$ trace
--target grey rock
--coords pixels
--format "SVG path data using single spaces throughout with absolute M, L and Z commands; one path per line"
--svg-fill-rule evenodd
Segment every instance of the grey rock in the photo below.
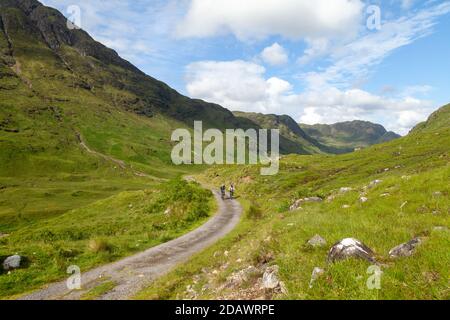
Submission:
M 352 191 L 353 189 L 349 187 L 343 187 L 341 188 L 340 189 L 340 193 L 346 193 Z
M 322 202 L 323 200 L 322 198 L 318 197 L 307 197 L 305 198 L 299 199 L 294 202 L 290 207 L 289 210 L 292 211 L 299 209 L 301 209 L 301 205 L 304 203 L 309 203 L 316 202 L 314 203 Z
M 412 255 L 415 251 L 417 247 L 421 244 L 422 240 L 420 238 L 416 238 L 406 243 L 401 244 L 395 247 L 389 251 L 389 256 L 394 259 L 402 257 L 408 257 Z
M 333 245 L 328 254 L 328 262 L 332 263 L 336 261 L 343 260 L 349 258 L 358 258 L 366 260 L 372 263 L 375 263 L 375 256 L 373 251 L 363 243 L 356 239 L 351 238 L 347 238 L 340 241 Z
M 303 199 L 305 203 L 306 202 L 322 202 L 323 200 L 322 198 L 318 197 L 308 197 Z
M 229 288 L 233 288 L 241 286 L 244 283 L 249 280 L 249 278 L 253 275 L 260 273 L 260 272 L 257 268 L 253 266 L 249 266 L 248 268 L 235 272 L 228 277 L 225 284 L 225 287 Z
M 300 200 L 297 200 L 291 205 L 289 209 L 290 211 L 294 211 L 300 209 L 301 209 L 301 204 L 303 203 L 303 199 L 298 199 Z
M 278 287 L 280 283 L 280 281 L 278 277 L 279 267 L 276 265 L 268 267 L 267 268 L 265 272 L 264 272 L 262 280 L 262 284 L 263 288 L 268 289 L 274 289 Z
M 21 264 L 22 257 L 18 255 L 14 255 L 8 257 L 4 260 L 3 265 L 4 270 L 8 271 L 8 270 L 20 268 Z
M 315 236 L 308 240 L 307 243 L 310 246 L 315 248 L 316 247 L 322 247 L 326 245 L 327 244 L 326 240 L 319 235 L 315 235 Z

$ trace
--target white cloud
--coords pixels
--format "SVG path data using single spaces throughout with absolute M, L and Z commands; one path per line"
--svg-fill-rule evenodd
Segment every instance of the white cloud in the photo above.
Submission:
M 302 66 L 318 58 L 322 57 L 328 53 L 329 53 L 330 45 L 330 40 L 326 38 L 319 38 L 315 39 L 306 39 L 306 42 L 308 46 L 303 55 L 298 60 L 298 64 L 299 62 Z
M 359 119 L 363 119 L 376 122 L 384 118 L 384 123 L 388 129 L 403 134 L 407 133 L 410 128 L 418 122 L 424 120 L 431 111 L 432 105 L 429 101 L 416 99 L 408 96 L 399 96 L 391 98 L 375 95 L 363 90 L 357 89 L 341 90 L 333 86 L 322 90 L 312 90 L 294 94 L 292 84 L 280 78 L 265 78 L 265 67 L 252 62 L 239 60 L 225 62 L 211 61 L 201 61 L 189 65 L 186 70 L 187 88 L 189 95 L 222 105 L 232 110 L 253 112 L 289 114 L 298 121 L 311 124 L 320 123 L 331 123 Z
M 353 40 L 345 44 L 339 44 L 329 49 L 332 64 L 323 71 L 316 71 L 300 75 L 312 88 L 329 85 L 338 86 L 347 86 L 353 82 L 358 82 L 367 77 L 372 69 L 395 50 L 399 48 L 410 44 L 417 40 L 430 34 L 436 22 L 437 18 L 450 12 L 450 2 L 447 2 L 425 9 L 407 17 L 403 17 L 393 21 L 384 22 L 380 31 L 368 33 Z M 307 57 L 316 51 L 313 44 L 305 53 Z
M 288 82 L 275 77 L 268 79 L 264 79 L 265 68 L 257 64 L 240 60 L 223 62 L 213 61 L 203 61 L 190 64 L 186 70 L 187 90 L 190 96 L 217 103 L 232 110 L 242 110 L 258 112 L 274 112 L 280 110 L 279 97 L 289 92 L 293 88 Z
M 416 124 L 421 121 L 425 120 L 432 110 L 433 105 L 430 101 L 417 99 L 410 97 L 400 97 L 388 98 L 357 89 L 345 90 L 340 90 L 336 88 L 330 88 L 325 92 L 310 92 L 298 95 L 296 99 L 298 103 L 304 106 L 298 120 L 306 124 L 325 123 L 329 124 L 333 123 L 358 119 L 363 119 L 379 123 L 381 118 L 385 126 L 388 130 L 392 130 L 400 134 L 405 134 Z
M 273 45 L 264 49 L 261 54 L 263 61 L 271 65 L 276 66 L 282 65 L 287 63 L 289 59 L 287 51 L 281 46 L 277 43 L 274 43 Z
M 347 35 L 357 30 L 362 17 L 363 2 L 359 0 L 317 0 L 313 1 L 307 0 L 285 0 L 281 3 L 277 0 L 191 0 L 188 12 L 178 26 L 176 32 L 179 37 L 208 37 L 230 33 L 234 35 L 241 40 L 261 39 L 273 35 L 280 35 L 287 38 L 299 39 L 306 37 L 330 37 Z

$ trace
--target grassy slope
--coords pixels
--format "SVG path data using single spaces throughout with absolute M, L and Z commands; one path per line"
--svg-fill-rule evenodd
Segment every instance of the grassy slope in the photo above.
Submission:
M 184 291 L 187 285 L 192 285 L 202 299 L 231 295 L 240 297 L 235 288 L 229 289 L 235 293 L 218 290 L 229 274 L 255 264 L 270 252 L 275 258 L 270 263 L 280 265 L 280 275 L 289 290 L 288 299 L 450 299 L 450 293 L 448 288 L 450 256 L 450 237 L 448 229 L 450 225 L 450 187 L 448 183 L 450 176 L 450 105 L 442 109 L 425 124 L 407 137 L 351 154 L 338 156 L 289 156 L 282 160 L 280 173 L 272 177 L 260 177 L 256 168 L 217 167 L 208 171 L 202 178 L 215 185 L 225 181 L 235 181 L 242 201 L 254 212 L 259 210 L 263 215 L 259 218 L 246 214 L 237 230 L 220 243 L 195 257 L 190 263 L 177 269 L 140 294 L 138 298 L 182 298 L 189 295 Z M 327 249 L 335 242 L 346 237 L 356 237 L 376 251 L 378 260 L 384 264 L 381 290 L 368 290 L 366 285 L 368 264 L 364 261 L 350 260 L 326 266 Z M 388 252 L 392 248 L 417 236 L 425 237 L 425 241 L 413 256 L 395 261 L 388 259 Z M 317 195 L 324 197 L 334 195 L 336 199 L 321 203 L 304 205 L 303 210 L 289 212 L 287 207 L 299 198 Z M 326 248 L 314 250 L 308 249 L 304 243 L 317 233 L 328 241 Z M 326 274 L 314 286 L 312 290 L 308 288 L 311 274 L 314 267 L 326 268 Z M 369 199 L 365 204 L 358 201 L 366 186 L 375 179 L 382 179 L 382 183 L 363 194 Z M 341 195 L 337 191 L 342 187 L 352 187 L 354 191 Z M 435 230 L 435 226 L 445 226 L 447 230 Z M 244 283 L 243 287 L 251 287 L 254 283 Z
M 115 77 L 120 78 L 127 72 L 114 66 L 106 67 L 101 61 L 88 57 L 82 58 L 72 47 L 62 46 L 58 55 L 41 40 L 19 9 L 2 9 L 3 22 L 8 24 L 9 37 L 12 42 L 13 56 L 9 55 L 8 40 L 0 29 L 0 254 L 0 262 L 4 257 L 17 253 L 28 259 L 27 268 L 7 274 L 0 274 L 0 296 L 5 297 L 65 276 L 65 268 L 74 261 L 85 269 L 123 256 L 170 239 L 195 227 L 204 217 L 187 221 L 180 213 L 168 218 L 160 212 L 148 213 L 156 193 L 165 189 L 164 181 L 199 169 L 173 166 L 170 159 L 171 144 L 170 137 L 172 130 L 187 126 L 160 113 L 142 117 L 128 108 L 129 101 L 136 101 L 136 96 L 129 91 L 116 89 L 110 83 Z M 87 242 L 98 237 L 104 238 L 114 248 L 106 252 L 89 252 Z M 90 149 L 127 162 L 126 168 L 122 168 L 116 163 L 88 151 L 79 144 L 78 133 Z M 199 203 L 212 210 L 210 203 L 203 198 L 200 202 L 194 199 L 192 205 Z M 179 203 L 180 210 L 187 207 L 186 200 Z M 137 176 L 135 171 L 144 172 L 148 177 Z M 199 188 L 193 188 L 197 195 L 204 194 Z M 88 65 L 97 70 L 85 70 Z M 70 61 L 73 66 L 67 66 L 64 62 Z M 96 87 L 87 85 L 91 80 Z M 135 248 L 138 240 L 143 242 Z
M 157 185 L 147 190 L 122 192 L 106 199 L 97 201 L 89 205 L 71 210 L 61 215 L 25 224 L 5 238 L 0 239 L 0 256 L 4 257 L 10 254 L 17 253 L 24 257 L 26 267 L 15 271 L 10 274 L 0 274 L 0 298 L 23 292 L 67 276 L 66 271 L 67 267 L 76 264 L 84 271 L 97 265 L 106 263 L 173 239 L 203 223 L 215 206 L 210 192 L 193 183 L 188 183 L 181 180 L 175 180 L 171 182 Z

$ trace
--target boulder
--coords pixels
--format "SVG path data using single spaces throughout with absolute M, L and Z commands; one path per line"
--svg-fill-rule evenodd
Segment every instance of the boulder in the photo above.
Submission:
M 401 244 L 395 247 L 389 251 L 389 256 L 394 259 L 402 257 L 408 257 L 412 255 L 415 251 L 416 249 L 421 243 L 422 242 L 420 238 L 415 238 L 410 241 L 406 243 Z
M 321 276 L 325 273 L 325 270 L 318 267 L 315 267 L 313 270 L 311 277 L 310 284 L 309 283 L 309 288 L 311 288 L 313 287 L 313 283 Z
M 353 189 L 349 187 L 343 187 L 341 188 L 340 189 L 340 193 L 346 193 L 352 191 Z
M 12 269 L 16 269 L 20 267 L 21 265 L 21 263 L 22 257 L 18 255 L 14 255 L 6 258 L 3 263 L 3 269 L 7 271 Z
M 328 262 L 331 263 L 349 258 L 358 258 L 366 260 L 372 263 L 375 263 L 375 256 L 373 251 L 363 243 L 356 239 L 351 238 L 347 238 L 338 242 L 332 246 L 328 254 Z
M 235 272 L 228 277 L 225 284 L 225 287 L 230 288 L 234 288 L 239 287 L 243 284 L 249 280 L 252 275 L 260 274 L 260 272 L 257 268 L 253 266 L 250 266 L 245 269 Z
M 287 292 L 286 288 L 283 282 L 279 280 L 279 274 L 278 276 L 279 269 L 280 268 L 276 265 L 268 267 L 267 267 L 263 275 L 262 282 L 262 286 L 264 289 L 271 290 L 278 293 L 286 294 Z
M 327 244 L 326 240 L 319 235 L 315 235 L 315 236 L 308 240 L 307 243 L 310 246 L 314 248 L 318 247 L 322 247 L 326 245 Z
M 267 268 L 263 275 L 262 284 L 265 289 L 274 289 L 279 286 L 279 281 L 278 277 L 279 267 L 275 265 Z

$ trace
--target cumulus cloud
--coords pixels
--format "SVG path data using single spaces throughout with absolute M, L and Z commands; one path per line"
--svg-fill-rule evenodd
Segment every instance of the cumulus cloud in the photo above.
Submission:
M 262 51 L 261 56 L 264 62 L 265 62 L 271 65 L 276 66 L 282 65 L 287 63 L 289 59 L 287 51 L 280 45 L 277 43 L 275 43 L 271 46 L 267 47 Z
M 280 106 L 278 102 L 278 98 L 292 89 L 291 85 L 288 82 L 278 78 L 264 79 L 265 70 L 266 71 L 264 67 L 255 63 L 240 60 L 223 62 L 215 61 L 204 61 L 193 63 L 187 66 L 186 71 L 187 90 L 190 96 L 202 99 L 220 104 L 232 110 L 243 110 L 259 112 L 267 112 L 277 110 Z
M 180 37 L 209 37 L 231 33 L 241 40 L 261 39 L 273 35 L 280 35 L 287 38 L 298 39 L 308 37 L 329 37 L 346 35 L 357 30 L 362 17 L 363 2 L 359 0 L 318 0 L 314 1 L 306 0 L 283 0 L 281 4 L 279 0 L 191 0 L 188 12 L 179 24 L 175 33 Z
M 364 119 L 376 122 L 384 118 L 386 127 L 404 135 L 414 125 L 418 122 L 424 120 L 431 111 L 432 103 L 428 101 L 416 99 L 409 96 L 399 96 L 392 98 L 375 95 L 363 90 L 357 89 L 342 90 L 332 86 L 322 90 L 311 90 L 299 93 L 295 93 L 291 84 L 287 81 L 276 77 L 268 78 L 264 75 L 266 71 L 264 67 L 253 62 L 237 60 L 224 62 L 216 61 L 201 61 L 189 65 L 186 70 L 187 90 L 191 96 L 220 104 L 232 110 L 268 113 L 285 113 L 290 115 L 300 122 L 311 124 L 320 123 L 332 123 L 357 119 Z M 385 118 L 386 114 L 390 114 L 390 118 Z

